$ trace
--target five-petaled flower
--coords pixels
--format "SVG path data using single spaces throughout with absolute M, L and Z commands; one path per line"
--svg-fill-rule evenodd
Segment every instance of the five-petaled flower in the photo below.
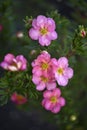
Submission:
M 46 74 L 38 76 L 34 74 L 32 78 L 33 83 L 36 85 L 36 89 L 39 91 L 41 91 L 45 89 L 46 88 L 48 90 L 52 90 L 56 88 L 56 83 L 54 79 L 52 78 L 53 77 L 48 74 Z
M 66 57 L 62 57 L 58 59 L 58 60 L 54 58 L 52 60 L 54 64 L 54 69 L 53 69 L 55 77 L 55 78 L 60 86 L 66 86 L 68 83 L 68 79 L 72 78 L 73 76 L 73 70 L 70 66 L 69 68 L 68 59 Z
M 1 67 L 7 70 L 14 71 L 19 71 L 26 70 L 27 66 L 27 61 L 23 55 L 19 55 L 15 57 L 13 54 L 8 53 L 4 58 L 4 62 L 3 60 L 0 64 Z
M 61 92 L 59 88 L 55 88 L 54 90 L 47 90 L 43 92 L 43 95 L 44 99 L 42 101 L 42 105 L 45 109 L 50 111 L 54 113 L 58 113 L 60 111 L 61 107 L 63 107 L 65 104 L 65 100 L 62 96 L 61 98 Z
M 55 21 L 51 18 L 46 17 L 42 15 L 38 15 L 40 16 L 37 16 L 37 18 L 33 19 L 32 23 L 32 27 L 29 31 L 29 36 L 34 40 L 39 40 L 39 44 L 42 46 L 47 46 L 51 44 L 51 40 L 53 40 L 57 39 L 58 36 L 55 30 L 56 28 Z

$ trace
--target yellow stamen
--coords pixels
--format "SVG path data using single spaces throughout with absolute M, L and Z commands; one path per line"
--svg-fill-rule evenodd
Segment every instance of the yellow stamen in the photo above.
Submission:
M 43 70 L 49 69 L 48 68 L 49 65 L 47 63 L 43 63 L 41 67 L 42 67 Z
M 46 32 L 48 32 L 46 28 L 41 28 L 40 31 L 41 34 L 44 35 L 48 33 Z
M 41 76 L 41 80 L 45 82 L 45 83 L 48 82 L 48 78 L 47 78 L 43 76 Z
M 56 103 L 57 102 L 57 98 L 54 96 L 53 95 L 50 99 L 50 100 L 52 103 Z
M 63 68 L 58 68 L 57 73 L 58 71 L 58 74 L 62 75 L 63 73 Z

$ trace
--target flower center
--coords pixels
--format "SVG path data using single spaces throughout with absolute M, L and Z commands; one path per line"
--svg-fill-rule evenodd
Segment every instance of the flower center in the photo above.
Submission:
M 46 83 L 47 81 L 48 83 L 48 78 L 43 76 L 41 76 L 41 80 Z
M 63 68 L 58 68 L 57 73 L 58 71 L 58 74 L 62 75 L 63 73 Z
M 52 103 L 56 103 L 57 101 L 57 97 L 56 96 L 52 96 L 50 99 L 50 100 Z
M 19 101 L 21 101 L 25 98 L 21 95 L 17 95 L 17 100 Z
M 41 28 L 40 31 L 41 34 L 44 35 L 48 33 L 46 32 L 48 32 L 46 28 Z
M 48 68 L 49 65 L 47 63 L 43 63 L 41 67 L 42 67 L 43 70 L 49 69 Z

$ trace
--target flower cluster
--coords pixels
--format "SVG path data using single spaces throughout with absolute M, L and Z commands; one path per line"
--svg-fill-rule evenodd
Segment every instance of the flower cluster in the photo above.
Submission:
M 69 62 L 66 56 L 65 58 L 64 56 L 57 59 L 56 58 L 52 58 L 50 54 L 45 50 L 38 55 L 36 59 L 33 60 L 31 64 L 32 68 L 32 82 L 35 84 L 37 92 L 38 91 L 42 91 L 43 93 L 43 99 L 41 103 L 44 108 L 54 113 L 58 113 L 61 109 L 66 103 L 65 99 L 61 96 L 61 93 L 60 86 L 65 86 L 68 84 L 69 78 L 70 80 L 73 76 L 73 70 L 70 66 L 69 68 Z M 32 23 L 32 27 L 29 30 L 29 37 L 34 40 L 39 40 L 39 44 L 42 46 L 48 46 L 50 45 L 52 40 L 56 40 L 58 36 L 57 32 L 55 31 L 56 27 L 55 21 L 51 18 L 43 16 L 44 15 L 39 15 L 37 18 L 33 19 Z M 28 62 L 26 59 L 23 55 L 19 55 L 15 57 L 13 54 L 9 53 L 4 57 L 4 59 L 0 64 L 1 67 L 6 70 L 11 71 L 25 71 L 27 68 L 28 70 L 27 63 Z M 23 104 L 27 102 L 27 97 L 22 96 L 24 95 L 19 94 L 16 92 L 14 92 L 11 96 L 11 100 L 17 104 Z
M 48 52 L 44 51 L 42 51 L 40 55 L 32 62 L 32 68 L 33 66 L 32 73 L 33 74 L 32 79 L 33 83 L 36 85 L 36 89 L 39 91 L 41 91 L 45 90 L 44 94 L 43 95 L 44 98 L 42 102 L 42 106 L 43 106 L 48 110 L 53 111 L 51 112 L 56 113 L 60 111 L 61 107 L 65 105 L 65 99 L 61 97 L 60 98 L 60 93 L 61 93 L 59 88 L 57 88 L 57 86 L 56 82 L 57 82 L 59 86 L 66 86 L 68 83 L 68 81 L 71 77 L 72 79 L 73 74 L 73 70 L 70 66 L 69 68 L 68 59 L 65 57 L 60 57 L 59 59 L 53 58 L 51 58 L 50 54 Z

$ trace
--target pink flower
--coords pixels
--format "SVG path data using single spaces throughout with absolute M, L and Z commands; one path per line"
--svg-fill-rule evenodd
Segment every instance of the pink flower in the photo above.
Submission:
M 65 100 L 62 96 L 61 98 L 61 92 L 59 88 L 57 88 L 51 91 L 49 90 L 44 91 L 43 94 L 44 99 L 42 101 L 42 105 L 45 109 L 50 111 L 54 113 L 58 113 L 60 111 L 61 107 L 63 107 L 65 104 Z
M 54 78 L 51 78 L 53 77 L 47 74 L 42 75 L 38 76 L 34 74 L 33 75 L 32 80 L 35 85 L 36 85 L 36 89 L 39 91 L 43 91 L 46 87 L 48 90 L 52 90 L 56 88 L 56 84 Z
M 24 57 L 23 55 L 19 55 L 15 57 L 13 54 L 8 53 L 4 58 L 4 60 L 5 61 L 1 62 L 0 66 L 5 69 L 7 70 L 14 71 L 18 71 L 25 70 L 27 67 L 27 61 Z
M 58 84 L 62 86 L 66 86 L 68 83 L 68 79 L 72 78 L 73 76 L 73 69 L 69 67 L 67 66 L 69 66 L 68 61 L 69 60 L 65 57 L 62 57 L 57 60 L 55 59 L 56 58 L 52 59 L 53 64 L 54 62 L 54 67 L 53 72 L 54 70 L 55 79 L 57 80 Z
M 51 90 L 55 88 L 56 86 L 55 80 L 53 72 L 51 58 L 49 53 L 45 51 L 44 51 L 36 58 L 38 59 L 35 59 L 32 63 L 32 68 L 33 66 L 32 73 L 33 73 L 32 80 L 35 85 L 36 85 L 36 89 L 40 91 L 44 90 L 46 88 L 49 90 Z
M 52 70 L 52 66 L 50 54 L 48 52 L 45 51 L 41 52 L 41 54 L 36 58 L 38 59 L 35 59 L 32 63 L 32 68 L 33 66 L 32 73 L 38 76 L 39 74 L 39 76 L 45 73 L 47 73 L 51 71 Z
M 42 15 L 39 15 L 39 17 L 38 15 L 36 19 L 33 19 L 32 23 L 32 27 L 29 31 L 29 36 L 34 40 L 39 40 L 40 45 L 43 46 L 47 46 L 51 44 L 51 40 L 53 40 L 57 39 L 58 36 L 57 35 L 56 30 L 55 32 L 56 27 L 55 22 L 52 18 L 48 18 Z
M 11 97 L 11 101 L 12 101 L 18 105 L 20 105 L 26 103 L 27 101 L 26 97 L 22 96 L 23 95 L 18 94 L 15 92 L 14 92 Z

